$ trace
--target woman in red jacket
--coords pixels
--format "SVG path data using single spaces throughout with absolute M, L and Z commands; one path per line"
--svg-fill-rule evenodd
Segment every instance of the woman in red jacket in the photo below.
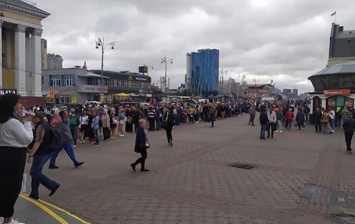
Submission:
M 294 117 L 294 112 L 293 114 L 292 108 L 288 108 L 290 109 L 286 112 L 285 116 L 286 122 L 286 131 L 287 129 L 290 130 L 292 122 Z

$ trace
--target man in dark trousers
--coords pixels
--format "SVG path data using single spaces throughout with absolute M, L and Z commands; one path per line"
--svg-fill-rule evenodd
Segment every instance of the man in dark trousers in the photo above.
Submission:
M 355 119 L 351 116 L 354 116 L 350 113 L 349 113 L 347 118 L 345 118 L 345 119 L 342 126 L 343 126 L 345 138 L 346 145 L 347 149 L 346 149 L 349 154 L 353 153 L 352 152 L 351 143 L 355 127 Z

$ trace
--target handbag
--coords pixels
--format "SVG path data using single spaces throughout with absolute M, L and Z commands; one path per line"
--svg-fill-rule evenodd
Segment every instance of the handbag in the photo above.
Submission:
M 127 123 L 132 123 L 133 119 L 132 117 L 129 117 L 127 121 Z
M 277 123 L 272 123 L 271 127 L 273 131 L 276 131 L 277 127 Z

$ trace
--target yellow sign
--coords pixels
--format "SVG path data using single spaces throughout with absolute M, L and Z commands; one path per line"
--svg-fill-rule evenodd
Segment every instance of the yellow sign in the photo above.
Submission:
M 50 90 L 50 97 L 51 99 L 55 99 L 55 91 L 52 87 Z
M 73 96 L 71 98 L 71 103 L 73 104 L 77 104 L 77 97 Z
M 129 81 L 133 81 L 133 77 L 130 75 L 128 78 Z

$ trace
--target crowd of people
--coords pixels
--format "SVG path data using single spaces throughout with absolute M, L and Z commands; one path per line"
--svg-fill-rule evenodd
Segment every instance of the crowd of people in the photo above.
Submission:
M 50 197 L 59 189 L 60 184 L 46 176 L 42 172 L 44 166 L 49 160 L 49 169 L 59 169 L 56 159 L 59 153 L 64 149 L 76 168 L 81 166 L 85 163 L 77 159 L 75 155 L 74 148 L 79 144 L 89 143 L 93 145 L 100 145 L 102 140 L 107 141 L 112 140 L 117 137 L 124 138 L 126 133 L 136 133 L 136 139 L 133 150 L 141 155 L 130 167 L 136 172 L 136 166 L 140 163 L 140 172 L 146 172 L 150 170 L 146 168 L 147 150 L 150 146 L 147 135 L 148 132 L 165 130 L 168 147 L 173 147 L 173 128 L 182 125 L 191 125 L 201 122 L 209 122 L 213 128 L 217 119 L 224 119 L 249 114 L 248 124 L 254 127 L 257 113 L 259 112 L 260 134 L 260 139 L 274 138 L 274 133 L 281 133 L 295 126 L 299 130 L 303 129 L 308 121 L 309 108 L 307 103 L 303 102 L 294 103 L 286 101 L 268 102 L 249 100 L 242 100 L 234 102 L 203 102 L 194 104 L 179 102 L 172 102 L 147 106 L 122 104 L 118 105 L 103 104 L 99 105 L 78 105 L 62 110 L 55 106 L 35 106 L 26 110 L 22 106 L 18 96 L 14 94 L 5 94 L 0 100 L 0 178 L 5 181 L 0 182 L 0 216 L 4 217 L 4 223 L 19 224 L 19 222 L 13 219 L 14 205 L 20 192 L 27 152 L 27 162 L 31 163 L 31 192 L 28 196 L 35 200 L 39 199 L 39 188 L 40 184 L 49 190 Z M 333 134 L 336 127 L 343 127 L 348 153 L 352 154 L 351 141 L 355 127 L 355 121 L 352 117 L 353 113 L 344 107 L 336 112 L 332 109 L 317 108 L 313 115 L 315 132 Z M 56 141 L 60 141 L 58 148 L 51 145 Z M 337 120 L 337 114 L 342 115 Z M 56 139 L 58 134 L 60 139 Z

